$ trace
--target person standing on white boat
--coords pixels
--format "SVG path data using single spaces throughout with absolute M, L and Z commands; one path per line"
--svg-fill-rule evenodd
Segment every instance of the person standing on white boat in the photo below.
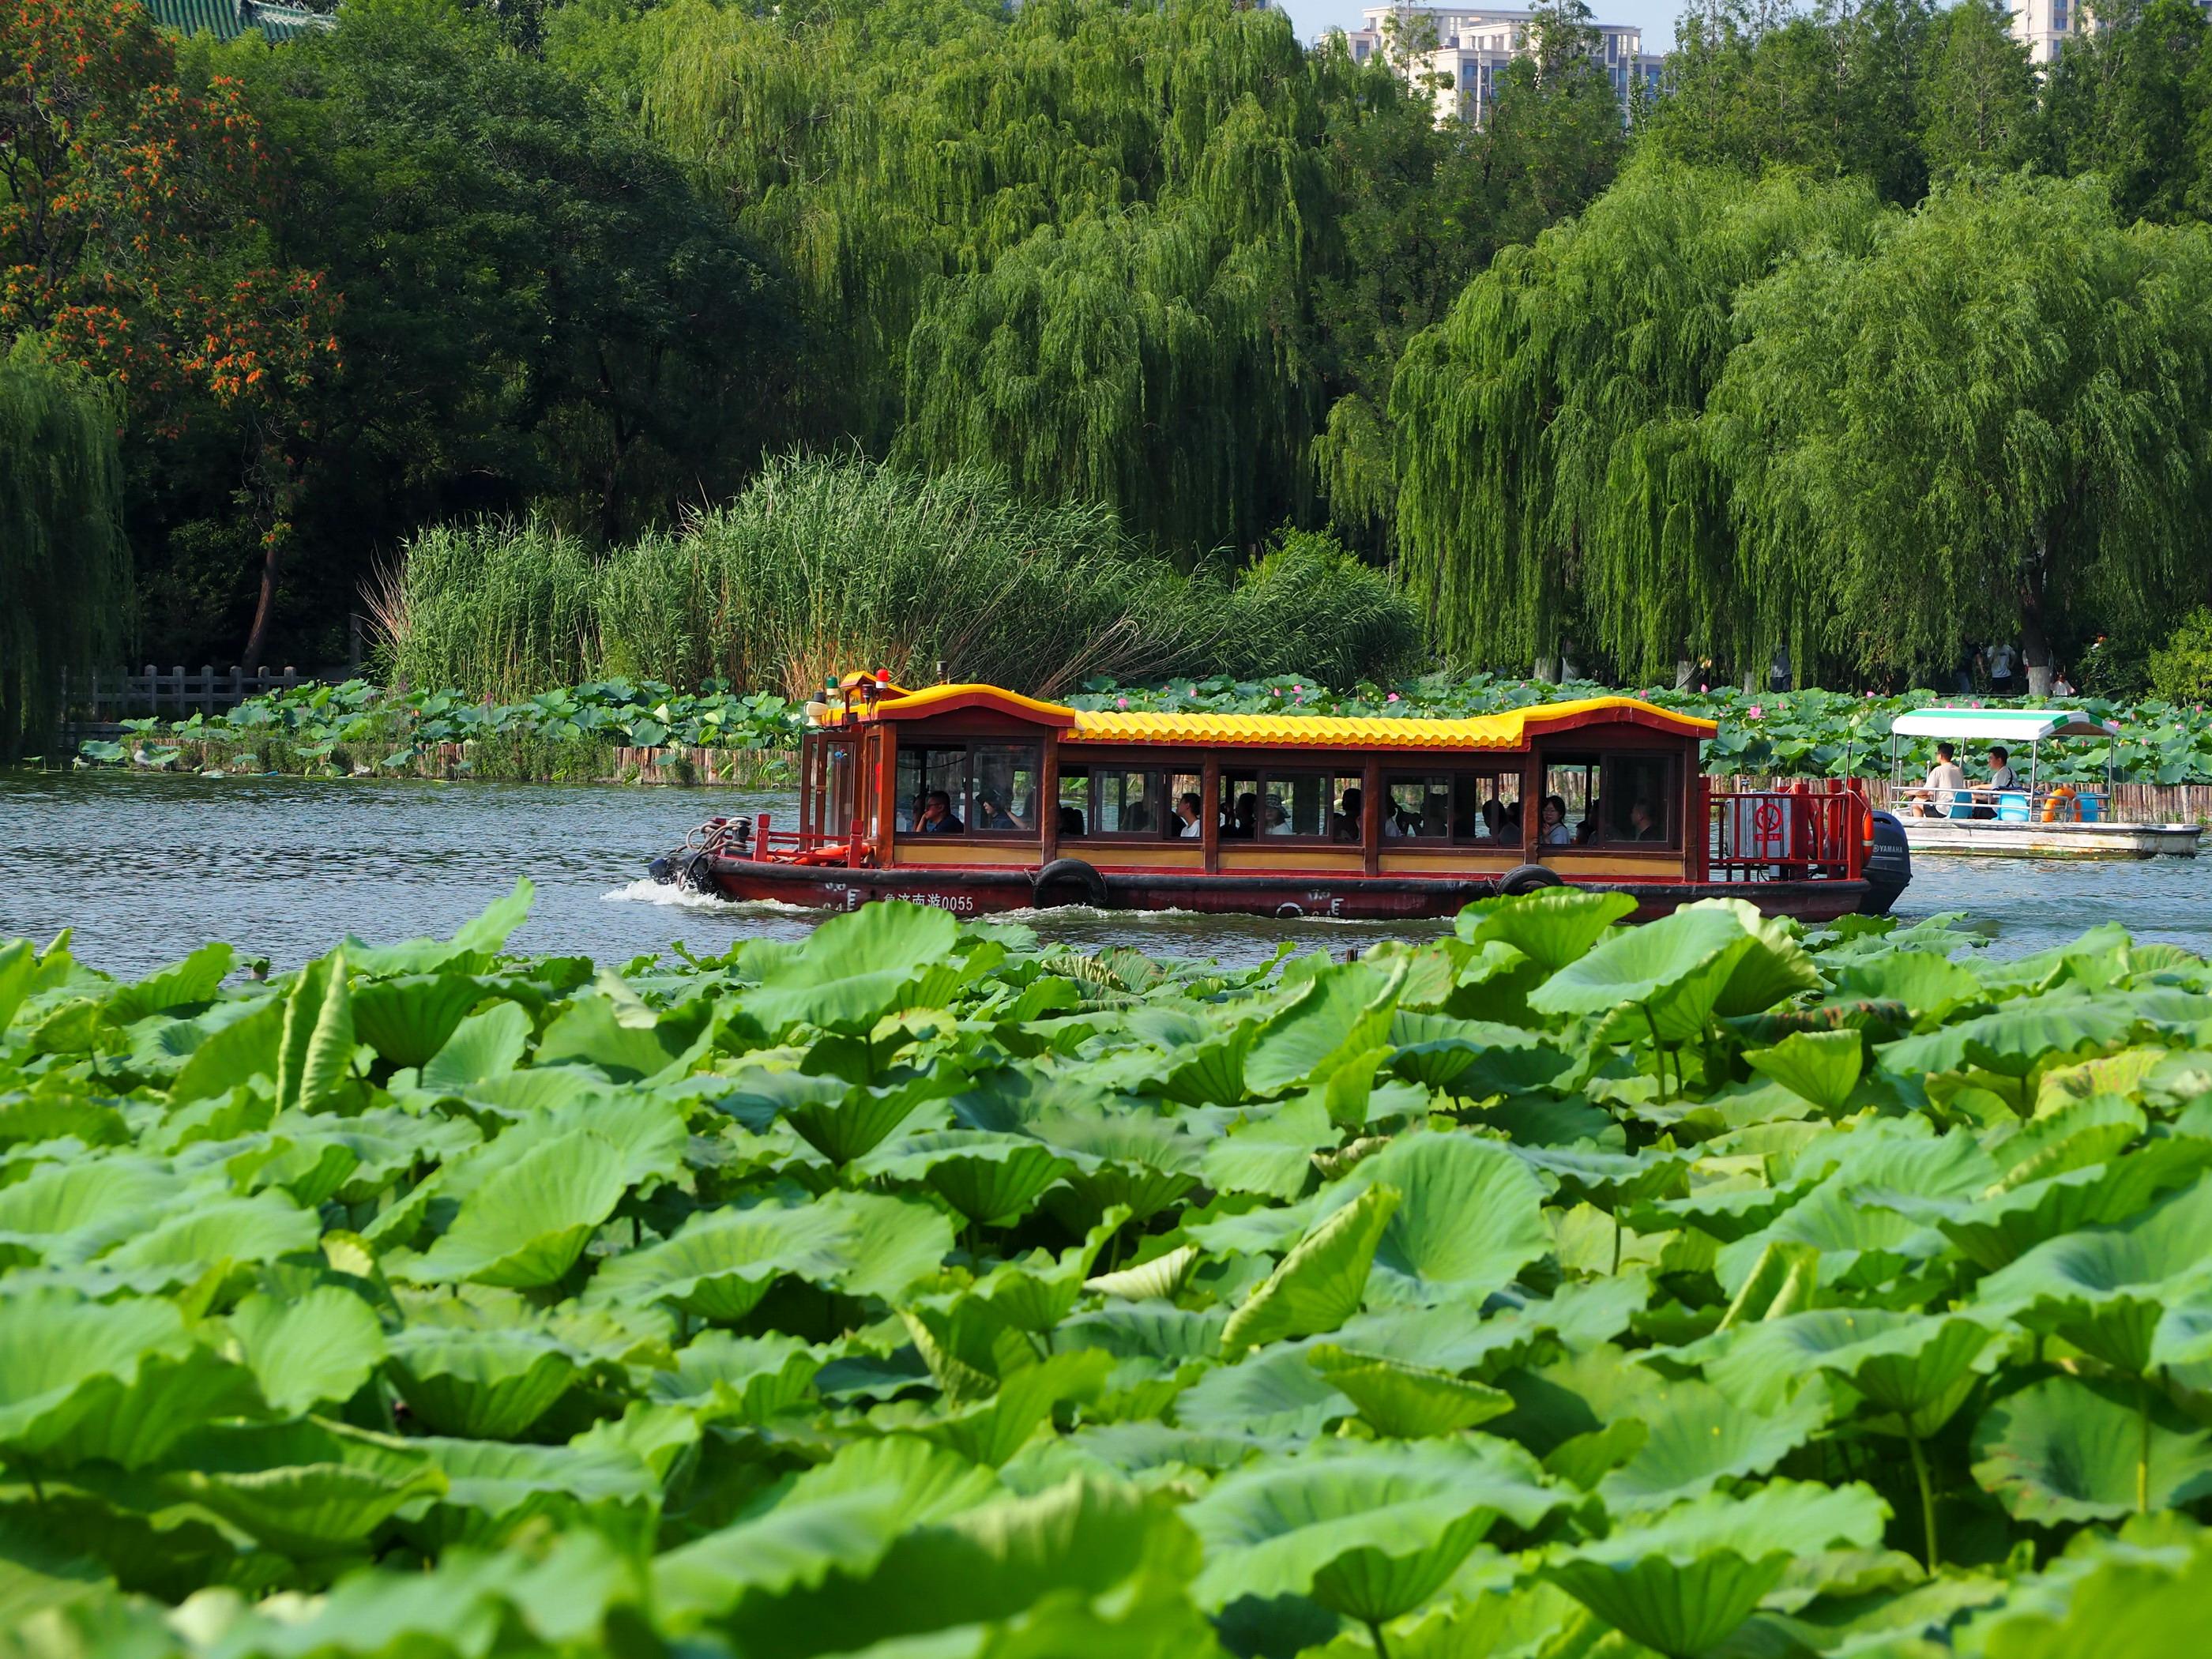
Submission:
M 1920 817 L 1947 817 L 1958 793 L 1967 788 L 1968 781 L 1964 769 L 1956 763 L 1954 746 L 1946 740 L 1936 744 L 1936 762 L 1929 773 L 1917 809 Z

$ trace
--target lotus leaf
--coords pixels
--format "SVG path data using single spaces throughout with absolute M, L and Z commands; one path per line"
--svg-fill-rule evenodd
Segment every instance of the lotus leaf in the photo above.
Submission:
M 1503 1390 L 1460 1378 L 1449 1371 L 1325 1344 L 1308 1352 L 1309 1361 L 1327 1376 L 1333 1387 L 1353 1401 L 1365 1421 L 1385 1437 L 1413 1439 L 1447 1434 L 1480 1423 L 1513 1409 L 1513 1398 Z
M 757 1305 L 781 1275 L 792 1274 L 821 1284 L 832 1283 L 850 1267 L 853 1230 L 846 1218 L 819 1205 L 790 1207 L 770 1202 L 744 1209 L 703 1211 L 694 1215 L 672 1238 L 621 1255 L 602 1266 L 589 1290 L 594 1304 L 617 1304 L 637 1299 L 659 1298 L 699 1317 L 726 1322 L 740 1320 Z
M 391 1065 L 421 1066 L 437 1054 L 483 994 L 475 979 L 449 974 L 385 980 L 362 987 L 351 998 L 355 1032 Z
M 1585 957 L 1615 923 L 1625 921 L 1636 906 L 1626 895 L 1589 892 L 1562 887 L 1510 898 L 1480 901 L 1468 907 L 1454 922 L 1456 937 L 1478 946 L 1495 940 L 1510 945 L 1551 974 Z
M 490 1331 L 429 1328 L 404 1329 L 389 1339 L 386 1372 L 413 1415 L 433 1433 L 505 1441 L 522 1435 L 558 1401 L 578 1376 L 576 1357 L 568 1346 L 549 1335 L 525 1328 Z
M 430 1455 L 408 1441 L 310 1417 L 283 1425 L 208 1425 L 170 1447 L 160 1480 L 178 1499 L 196 1504 L 269 1547 L 306 1559 L 358 1552 L 371 1530 L 411 1500 L 443 1492 L 447 1483 Z
M 1831 1115 L 1847 1107 L 1863 1066 L 1865 1056 L 1863 1041 L 1855 1030 L 1794 1033 L 1772 1048 L 1747 1051 L 1746 1062 Z
M 1334 1330 L 1358 1310 L 1381 1237 L 1401 1200 L 1397 1188 L 1367 1184 L 1352 1201 L 1319 1221 L 1282 1260 L 1265 1283 L 1233 1312 L 1224 1334 L 1224 1352 L 1232 1357 L 1249 1348 L 1279 1340 Z
M 1401 1195 L 1374 1255 L 1373 1291 L 1382 1299 L 1426 1303 L 1485 1295 L 1509 1283 L 1523 1267 L 1550 1251 L 1553 1239 L 1540 1216 L 1541 1188 L 1520 1158 L 1496 1143 L 1462 1134 L 1418 1133 L 1401 1138 L 1359 1164 L 1342 1185 L 1347 1194 L 1387 1187 Z
M 550 1284 L 568 1273 L 592 1234 L 613 1210 L 623 1190 L 618 1155 L 611 1143 L 586 1130 L 548 1139 L 492 1176 L 464 1203 L 453 1224 L 421 1258 L 393 1267 L 393 1276 L 425 1283 L 460 1280 L 524 1288 Z
M 295 1300 L 256 1294 L 243 1300 L 231 1316 L 231 1327 L 268 1402 L 282 1413 L 302 1413 L 323 1401 L 343 1402 L 357 1392 L 380 1363 L 385 1350 L 384 1330 L 363 1298 L 337 1285 L 322 1285 Z
M 2102 1519 L 2185 1504 L 2212 1492 L 2212 1438 L 2147 1384 L 2063 1376 L 2032 1384 L 1995 1402 L 1974 1428 L 1974 1477 L 2017 1517 L 2048 1525 Z
M 520 1062 L 527 1047 L 532 1024 L 527 1012 L 518 1004 L 502 1001 L 492 1008 L 459 1019 L 438 1048 L 422 1066 L 418 1083 L 422 1089 L 459 1093 L 501 1076 Z

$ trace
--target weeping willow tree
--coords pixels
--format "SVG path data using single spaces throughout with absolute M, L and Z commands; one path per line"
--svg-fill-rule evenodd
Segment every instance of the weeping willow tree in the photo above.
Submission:
M 2049 690 L 2055 640 L 2087 627 L 2153 629 L 2212 589 L 2212 238 L 2202 227 L 2121 226 L 2102 182 L 2011 176 L 1942 185 L 1912 214 L 1890 216 L 1871 248 L 1799 261 L 1742 296 L 1747 334 L 1711 404 L 1710 446 L 1730 471 L 1747 561 L 1829 618 L 1838 647 L 1872 667 L 1952 659 L 1963 638 L 2019 639 L 2033 692 Z
M 1328 189 L 1316 72 L 1282 15 L 1219 0 L 1037 0 L 1012 10 L 957 0 L 891 0 L 878 7 L 757 15 L 696 3 L 670 9 L 657 24 L 644 107 L 656 131 L 728 199 L 743 229 L 774 251 L 796 284 L 816 359 L 805 379 L 813 438 L 844 436 L 927 465 L 976 462 L 1004 470 L 1026 492 L 1105 501 L 1132 526 L 1189 544 L 1249 544 L 1301 505 L 1319 391 L 1304 358 L 1307 278 L 1326 241 Z
M 1864 185 L 1776 178 L 1753 187 L 1739 177 L 1645 157 L 1578 217 L 1504 253 L 1466 289 L 1445 321 L 1413 339 L 1395 374 L 1390 409 L 1398 434 L 1401 574 L 1425 607 L 1433 644 L 1450 656 L 1491 665 L 1552 657 L 1567 641 L 1601 652 L 1630 678 L 1669 674 L 1683 658 L 1747 662 L 1783 643 L 1804 644 L 1813 621 L 1787 588 L 1745 567 L 1731 515 L 1730 481 L 1708 451 L 1699 421 L 1741 332 L 1732 309 L 1737 294 L 1795 252 L 1864 246 L 1880 210 Z
M 0 362 L 0 752 L 11 759 L 53 734 L 63 670 L 79 672 L 120 659 L 132 593 L 131 556 L 120 526 L 121 473 L 117 440 L 118 409 L 104 391 L 42 359 L 34 338 L 24 336 Z

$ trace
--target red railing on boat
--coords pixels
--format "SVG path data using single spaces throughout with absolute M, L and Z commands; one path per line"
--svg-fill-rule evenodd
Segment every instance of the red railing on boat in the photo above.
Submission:
M 773 829 L 770 814 L 761 814 L 755 817 L 726 817 L 712 819 L 693 834 L 703 848 L 725 859 L 832 866 L 872 863 L 872 850 L 864 841 L 861 824 L 854 823 L 847 836 Z
M 1829 781 L 1784 790 L 1726 792 L 1706 789 L 1707 818 L 1705 879 L 1722 883 L 1820 879 L 1856 879 L 1863 875 L 1870 821 L 1867 802 L 1854 781 Z

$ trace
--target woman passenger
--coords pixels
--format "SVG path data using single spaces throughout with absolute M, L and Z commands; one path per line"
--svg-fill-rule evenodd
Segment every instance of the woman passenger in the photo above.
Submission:
M 1566 804 L 1563 796 L 1554 794 L 1545 798 L 1540 811 L 1539 845 L 1564 846 L 1573 844 L 1573 833 L 1565 822 Z

